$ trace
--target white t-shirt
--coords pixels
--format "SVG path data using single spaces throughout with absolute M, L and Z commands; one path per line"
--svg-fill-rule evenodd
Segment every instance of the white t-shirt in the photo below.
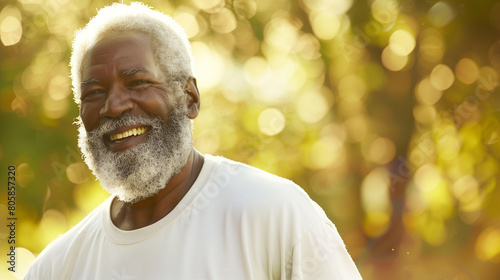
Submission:
M 115 227 L 110 218 L 110 206 L 114 196 L 110 197 L 73 228 L 53 242 L 41 253 L 24 278 L 29 280 L 64 279 L 118 279 L 161 279 L 188 280 L 207 279 L 228 280 L 251 279 L 259 280 L 268 279 L 362 279 L 335 227 L 322 210 L 300 187 L 290 181 L 249 166 L 222 158 L 206 155 L 204 164 L 197 180 L 173 211 L 154 224 L 135 230 L 125 231 Z

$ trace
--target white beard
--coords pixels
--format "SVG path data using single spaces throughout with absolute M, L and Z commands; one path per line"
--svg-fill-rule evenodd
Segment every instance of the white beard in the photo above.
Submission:
M 168 183 L 186 164 L 192 148 L 192 142 L 191 123 L 185 111 L 176 107 L 171 113 L 166 124 L 159 117 L 153 118 L 135 116 L 128 114 L 118 119 L 109 119 L 102 121 L 100 125 L 91 132 L 87 132 L 80 122 L 78 144 L 83 154 L 86 163 L 100 182 L 104 190 L 112 194 L 116 194 L 119 199 L 125 202 L 133 203 L 155 195 L 161 190 L 165 188 Z M 103 141 L 103 135 L 117 127 L 134 125 L 139 124 L 150 126 L 149 134 L 144 142 L 120 152 L 112 152 L 106 147 Z

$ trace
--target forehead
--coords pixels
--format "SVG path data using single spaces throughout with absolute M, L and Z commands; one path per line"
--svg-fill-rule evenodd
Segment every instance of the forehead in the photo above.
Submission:
M 105 67 L 109 68 L 111 66 L 117 70 L 124 70 L 129 68 L 138 67 L 147 68 L 156 67 L 155 57 L 151 41 L 148 35 L 135 32 L 126 32 L 122 33 L 114 33 L 108 34 L 94 44 L 87 52 L 82 62 L 82 78 L 90 73 L 89 72 Z

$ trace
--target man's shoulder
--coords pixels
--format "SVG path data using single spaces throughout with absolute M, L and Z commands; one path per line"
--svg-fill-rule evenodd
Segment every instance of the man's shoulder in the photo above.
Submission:
M 243 207 L 255 205 L 263 210 L 272 210 L 284 213 L 295 214 L 302 217 L 315 218 L 325 217 L 324 212 L 309 196 L 300 186 L 290 180 L 251 166 L 220 157 L 218 158 L 219 166 L 213 174 L 212 181 L 221 188 L 225 188 L 230 201 Z
M 218 163 L 218 167 L 212 176 L 214 181 L 221 184 L 228 184 L 230 178 L 233 187 L 245 190 L 249 192 L 256 192 L 260 194 L 277 195 L 282 195 L 286 194 L 291 195 L 295 195 L 308 197 L 301 187 L 290 180 L 249 165 L 231 160 L 223 157 L 217 157 Z
M 211 204 L 211 199 L 216 200 L 215 207 L 221 207 L 226 217 L 230 217 L 243 229 L 252 229 L 248 231 L 242 230 L 243 234 L 255 237 L 252 240 L 269 250 L 273 248 L 278 251 L 281 249 L 275 247 L 277 240 L 289 245 L 297 244 L 302 237 L 313 227 L 331 224 L 325 213 L 318 204 L 314 202 L 304 190 L 292 181 L 251 166 L 226 159 L 220 158 L 216 169 L 201 195 L 205 195 L 204 200 Z M 269 239 L 274 241 L 268 244 Z M 210 186 L 210 182 L 216 183 Z M 290 254 L 291 250 L 285 253 Z
M 102 223 L 102 219 L 104 218 L 103 214 L 109 206 L 112 195 L 104 201 L 88 214 L 78 223 L 65 233 L 52 242 L 56 244 L 59 242 L 63 243 L 66 242 L 71 242 L 71 240 L 75 239 L 83 235 L 88 234 L 94 231 L 101 229 Z
M 103 230 L 100 222 L 102 218 L 102 213 L 105 209 L 105 205 L 109 203 L 109 197 L 107 200 L 97 207 L 76 225 L 69 230 L 52 241 L 40 254 L 30 268 L 25 279 L 40 279 L 41 276 L 49 276 L 53 278 L 60 273 L 59 269 L 63 269 L 61 265 L 76 257 L 81 247 L 85 245 L 85 240 L 94 239 L 96 231 Z

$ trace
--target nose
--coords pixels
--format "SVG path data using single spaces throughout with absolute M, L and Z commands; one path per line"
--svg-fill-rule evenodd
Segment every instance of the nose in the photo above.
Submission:
M 106 101 L 103 107 L 101 108 L 100 113 L 101 117 L 108 117 L 112 118 L 121 116 L 125 112 L 133 109 L 134 104 L 129 95 L 127 91 L 115 84 L 109 91 L 107 95 Z

